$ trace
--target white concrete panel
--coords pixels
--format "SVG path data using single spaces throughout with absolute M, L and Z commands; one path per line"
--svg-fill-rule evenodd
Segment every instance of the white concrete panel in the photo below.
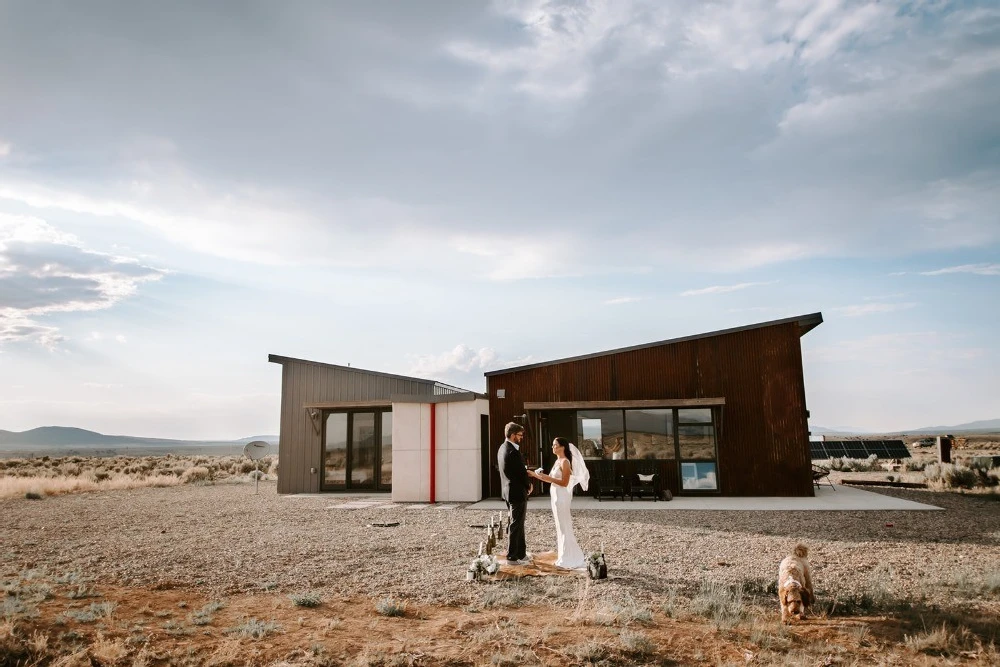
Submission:
M 393 502 L 427 502 L 429 498 L 429 452 L 412 450 L 397 452 L 394 448 L 393 477 L 391 498 Z
M 451 409 L 449 423 L 449 449 L 456 450 L 478 450 L 479 432 L 479 414 L 476 410 L 475 402 L 471 401 L 451 404 Z
M 449 500 L 449 483 L 448 472 L 451 466 L 447 454 L 447 450 L 438 450 L 436 453 L 436 495 L 435 500 L 438 502 Z
M 448 445 L 450 405 L 446 403 L 436 404 L 436 430 L 435 434 L 436 438 L 435 447 L 439 452 L 448 449 Z
M 430 404 L 419 404 L 420 419 L 419 434 L 420 449 L 424 451 L 429 451 L 430 443 L 430 413 L 431 409 Z
M 450 450 L 448 460 L 448 495 L 446 500 L 450 502 L 476 502 L 482 499 L 481 486 L 480 461 L 479 452 L 468 450 Z
M 409 403 L 394 403 L 392 407 L 393 415 L 393 431 L 392 436 L 393 450 L 394 456 L 397 452 L 406 451 L 417 451 L 420 447 L 421 405 Z

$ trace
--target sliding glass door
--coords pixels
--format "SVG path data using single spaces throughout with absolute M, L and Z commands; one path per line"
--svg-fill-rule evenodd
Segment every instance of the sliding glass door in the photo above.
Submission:
M 351 412 L 330 412 L 326 414 L 323 443 L 324 471 L 322 486 L 323 491 L 352 490 L 391 491 L 391 448 L 392 426 L 391 411 L 355 411 Z

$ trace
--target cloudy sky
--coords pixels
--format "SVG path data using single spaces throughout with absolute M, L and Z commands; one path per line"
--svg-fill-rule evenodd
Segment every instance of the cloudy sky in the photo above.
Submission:
M 70 424 L 110 433 L 187 438 L 226 438 L 277 432 L 281 367 L 266 362 L 271 353 L 428 377 L 483 391 L 483 371 L 818 311 L 826 322 L 803 338 L 808 402 L 814 424 L 890 430 L 1000 417 L 1000 7 L 993 2 L 800 0 L 668 3 L 619 0 L 568 2 L 61 2 L 3 0 L 0 8 L 0 429 Z

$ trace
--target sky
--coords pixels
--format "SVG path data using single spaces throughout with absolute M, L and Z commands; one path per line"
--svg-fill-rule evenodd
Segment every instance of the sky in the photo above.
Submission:
M 220 439 L 278 432 L 281 368 L 266 359 L 275 354 L 439 380 L 483 392 L 485 371 L 822 311 L 825 322 L 801 339 L 811 424 L 887 431 L 1000 417 L 1000 6 L 993 2 L 812 0 L 673 2 L 619 0 L 566 2 L 93 2 L 0 0 L 0 430 L 66 425 L 136 436 Z

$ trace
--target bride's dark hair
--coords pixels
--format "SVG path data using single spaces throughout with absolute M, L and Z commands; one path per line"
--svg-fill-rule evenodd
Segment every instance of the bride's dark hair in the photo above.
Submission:
M 571 464 L 572 466 L 572 453 L 570 448 L 568 439 L 561 437 L 553 438 L 558 444 L 564 448 L 564 454 Z

